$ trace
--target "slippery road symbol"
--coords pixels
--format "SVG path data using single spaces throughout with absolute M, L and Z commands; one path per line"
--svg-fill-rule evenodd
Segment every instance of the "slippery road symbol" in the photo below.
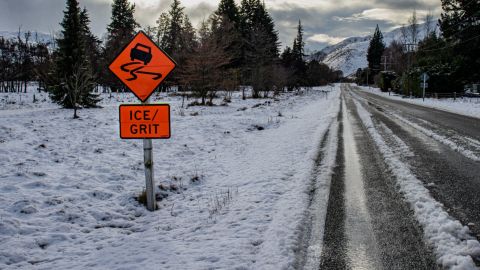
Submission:
M 141 62 L 135 61 L 137 62 L 130 62 L 121 66 L 121 70 L 125 72 L 129 72 L 132 77 L 125 80 L 129 81 L 133 81 L 137 79 L 138 78 L 137 74 L 141 74 L 152 75 L 152 79 L 154 80 L 158 80 L 162 78 L 162 74 L 153 72 L 143 71 L 143 70 L 146 66 Z
M 121 65 L 121 70 L 125 72 L 130 73 L 131 77 L 125 80 L 129 81 L 133 81 L 137 79 L 139 74 L 149 75 L 153 76 L 151 80 L 158 80 L 162 78 L 162 74 L 160 73 L 145 71 L 145 69 L 152 59 L 151 49 L 150 47 L 140 43 L 137 43 L 135 47 L 131 49 L 130 54 L 130 58 L 131 62 Z M 140 61 L 133 61 L 138 60 Z
M 145 102 L 158 87 L 176 67 L 176 63 L 151 40 L 144 32 L 140 31 L 135 36 L 115 58 L 109 65 L 109 70 L 123 83 L 125 87 L 132 91 L 138 99 Z

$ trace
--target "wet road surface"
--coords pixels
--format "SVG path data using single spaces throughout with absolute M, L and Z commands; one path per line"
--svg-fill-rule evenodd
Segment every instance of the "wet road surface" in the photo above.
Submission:
M 379 96 L 361 91 L 354 87 L 349 87 L 351 92 L 361 98 L 360 102 L 372 115 L 373 120 L 387 127 L 406 144 L 412 153 L 402 158 L 402 162 L 407 163 L 418 179 L 422 181 L 436 200 L 444 204 L 445 208 L 450 215 L 457 219 L 464 225 L 468 225 L 477 238 L 480 238 L 480 119 L 468 117 L 446 112 L 414 105 L 399 101 L 392 101 Z
M 413 213 L 396 188 L 395 181 L 388 171 L 380 154 L 360 120 L 351 96 L 348 91 L 344 89 L 342 100 L 342 110 L 339 127 L 339 138 L 336 165 L 332 179 L 326 219 L 324 241 L 320 269 L 436 269 L 436 265 L 431 251 L 422 240 L 423 232 L 414 218 Z

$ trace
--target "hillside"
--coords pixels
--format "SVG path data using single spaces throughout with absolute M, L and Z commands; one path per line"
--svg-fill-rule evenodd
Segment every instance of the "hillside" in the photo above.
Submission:
M 334 69 L 342 70 L 345 76 L 353 75 L 358 68 L 362 68 L 367 66 L 366 56 L 371 36 L 367 36 L 363 37 L 350 37 L 334 45 L 326 47 L 320 51 L 315 53 L 310 56 L 311 61 L 314 59 L 324 63 Z M 383 33 L 384 35 L 384 41 L 387 46 L 394 40 L 401 40 L 402 36 L 401 29 L 397 28 L 392 31 Z M 424 25 L 420 23 L 419 28 L 420 31 L 419 36 L 420 38 L 424 36 Z
M 32 30 L 30 39 L 29 40 L 30 43 L 38 43 L 36 42 L 43 43 L 51 43 L 53 39 L 52 35 L 47 33 L 39 32 L 33 32 Z M 0 37 L 2 37 L 9 40 L 12 39 L 17 39 L 18 37 L 18 31 L 0 31 Z M 25 39 L 25 35 L 28 31 L 21 31 L 20 36 L 24 42 Z

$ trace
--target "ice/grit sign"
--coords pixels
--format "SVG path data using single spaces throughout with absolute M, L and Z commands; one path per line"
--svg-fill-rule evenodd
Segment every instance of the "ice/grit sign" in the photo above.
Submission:
M 156 89 L 176 67 L 176 63 L 151 40 L 144 32 L 140 31 L 133 39 L 120 53 L 109 66 L 110 71 L 121 80 L 125 86 L 129 89 L 144 103 Z
M 120 105 L 120 137 L 123 139 L 168 139 L 171 137 L 170 116 L 170 106 L 167 104 L 147 104 L 142 105 Z

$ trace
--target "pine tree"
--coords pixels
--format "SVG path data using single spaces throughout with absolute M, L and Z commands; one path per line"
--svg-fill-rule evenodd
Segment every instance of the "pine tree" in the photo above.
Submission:
M 463 77 L 459 73 L 462 59 L 456 56 L 452 47 L 449 46 L 446 40 L 438 36 L 433 32 L 419 43 L 418 50 L 416 57 L 416 64 L 421 71 L 429 73 L 429 87 L 440 93 L 445 93 L 458 91 L 463 89 L 462 81 L 458 79 Z
M 186 61 L 192 54 L 196 46 L 196 33 L 188 17 L 185 13 L 185 9 L 181 4 L 179 0 L 174 0 L 172 3 L 168 12 L 162 13 L 157 21 L 157 33 L 156 38 L 160 47 L 176 61 L 177 65 L 177 69 L 172 73 L 161 87 L 165 89 L 179 84 L 179 74 L 183 73 Z
M 135 34 L 135 30 L 140 25 L 134 20 L 135 5 L 128 2 L 128 0 L 114 0 L 112 6 L 111 23 L 107 26 L 108 36 L 107 41 L 107 45 L 117 45 L 121 46 L 115 50 L 120 50 L 132 39 Z
M 61 34 L 62 32 L 61 38 L 57 39 L 58 50 L 56 52 L 56 63 L 58 75 L 59 78 L 68 77 L 73 73 L 74 65 L 83 61 L 84 61 L 85 51 L 85 47 L 84 40 L 82 36 L 82 26 L 80 22 L 80 10 L 78 0 L 67 0 L 67 7 L 64 13 L 64 17 L 61 23 L 62 29 Z M 59 101 L 63 98 L 55 96 L 55 100 Z M 71 107 L 71 105 L 67 105 L 66 107 Z M 61 97 L 63 94 L 59 93 Z
M 229 56 L 230 62 L 227 68 L 236 69 L 240 69 L 242 54 L 241 55 L 242 47 L 242 38 L 239 26 L 239 11 L 233 0 L 222 0 L 216 12 L 211 16 L 212 30 L 217 38 L 217 44 L 224 49 L 226 54 Z
M 180 38 L 182 30 L 184 23 L 185 15 L 184 10 L 185 8 L 181 6 L 180 0 L 174 0 L 171 5 L 168 13 L 169 17 L 169 21 L 170 25 L 169 25 L 165 34 L 161 42 L 163 50 L 168 54 L 173 56 L 177 52 L 181 45 L 181 38 Z
M 264 3 L 259 0 L 256 0 L 254 21 L 254 28 L 264 31 L 267 39 L 265 43 L 266 47 L 267 54 L 266 56 L 269 61 L 273 61 L 278 58 L 279 54 L 279 46 L 280 44 L 278 38 L 278 33 L 275 29 L 275 24 L 272 18 L 268 12 Z
M 268 92 L 273 86 L 272 76 L 269 74 L 273 74 L 273 68 L 279 56 L 279 50 L 278 33 L 275 29 L 273 19 L 267 11 L 265 5 L 258 0 L 242 0 L 240 11 L 240 28 L 243 40 L 242 51 L 243 83 L 254 85 L 254 95 L 258 97 L 258 91 Z M 255 89 L 256 84 L 260 89 Z
M 285 70 L 286 80 L 285 86 L 286 86 L 288 91 L 292 91 L 295 87 L 296 80 L 294 64 L 295 63 L 295 59 L 294 54 L 289 46 L 287 46 L 283 52 L 281 56 L 281 63 Z M 296 46 L 296 40 L 294 40 L 294 46 Z
M 74 108 L 74 118 L 77 118 L 76 110 L 79 106 L 90 107 L 94 106 L 98 101 L 97 97 L 91 93 L 95 84 L 85 84 L 81 87 L 71 87 L 71 81 L 77 76 L 88 77 L 92 77 L 89 63 L 86 51 L 86 43 L 87 37 L 85 36 L 86 26 L 82 24 L 79 5 L 77 0 L 67 0 L 67 5 L 61 25 L 63 29 L 61 38 L 57 40 L 58 48 L 55 52 L 55 66 L 52 74 L 45 78 L 47 87 L 50 91 L 52 100 L 66 108 Z
M 480 82 L 480 26 L 479 22 L 480 18 L 480 3 L 476 1 L 448 0 L 442 0 L 442 5 L 443 13 L 441 14 L 440 27 L 444 36 L 448 43 L 447 47 L 453 47 L 454 52 L 459 64 L 458 80 L 465 82 Z
M 295 39 L 293 50 L 294 53 L 296 58 L 299 60 L 303 60 L 304 56 L 305 58 L 305 53 L 304 46 L 305 48 L 305 43 L 303 39 L 304 33 L 303 27 L 301 22 L 300 20 L 297 29 L 297 35 Z
M 101 54 L 100 47 L 101 41 L 91 32 L 90 27 L 90 21 L 88 13 L 85 7 L 80 14 L 80 23 L 81 27 L 82 35 L 84 39 L 85 48 L 89 62 L 90 62 L 92 70 L 96 76 L 100 73 L 100 66 L 99 59 L 101 58 Z
M 164 12 L 162 12 L 156 22 L 155 31 L 156 31 L 154 39 L 156 41 L 157 45 L 164 49 L 165 45 L 166 44 L 162 44 L 167 40 L 163 37 L 167 34 L 170 23 L 170 19 L 168 13 Z
M 307 66 L 305 60 L 304 61 L 305 55 L 305 48 L 304 50 L 305 44 L 303 37 L 304 34 L 303 27 L 300 20 L 299 22 L 297 30 L 297 35 L 294 41 L 293 46 L 292 53 L 294 58 L 293 69 L 294 67 L 295 80 L 294 84 L 297 89 L 301 87 L 306 85 L 306 76 Z
M 370 42 L 367 55 L 368 67 L 374 71 L 378 71 L 380 70 L 381 60 L 383 53 L 385 49 L 385 45 L 383 41 L 383 36 L 378 26 L 379 25 L 377 25 L 373 36 Z
M 220 17 L 227 17 L 230 22 L 234 23 L 235 27 L 239 27 L 240 19 L 239 9 L 236 4 L 234 0 L 221 0 L 219 4 L 218 8 L 214 15 L 216 15 Z
M 100 47 L 101 41 L 91 32 L 89 24 L 90 24 L 90 20 L 86 8 L 84 8 L 80 14 L 80 22 L 82 34 L 83 41 L 85 49 L 85 60 L 87 62 L 83 69 L 87 69 L 82 77 L 88 77 L 89 79 L 94 81 L 101 76 L 101 66 L 100 62 L 101 54 Z M 99 100 L 98 95 L 94 94 L 90 91 L 83 91 L 81 97 L 81 104 L 85 107 L 95 107 Z M 89 86 L 89 84 L 85 84 L 85 86 Z M 93 83 L 92 87 L 93 89 L 94 85 Z
M 114 0 L 112 7 L 111 21 L 107 28 L 107 40 L 105 46 L 103 61 L 103 69 L 106 71 L 109 65 L 125 46 L 134 37 L 136 29 L 139 25 L 134 19 L 135 5 L 128 2 L 128 0 Z M 109 72 L 105 72 L 105 83 L 109 86 L 112 91 L 125 90 L 123 85 L 118 80 L 118 79 Z

